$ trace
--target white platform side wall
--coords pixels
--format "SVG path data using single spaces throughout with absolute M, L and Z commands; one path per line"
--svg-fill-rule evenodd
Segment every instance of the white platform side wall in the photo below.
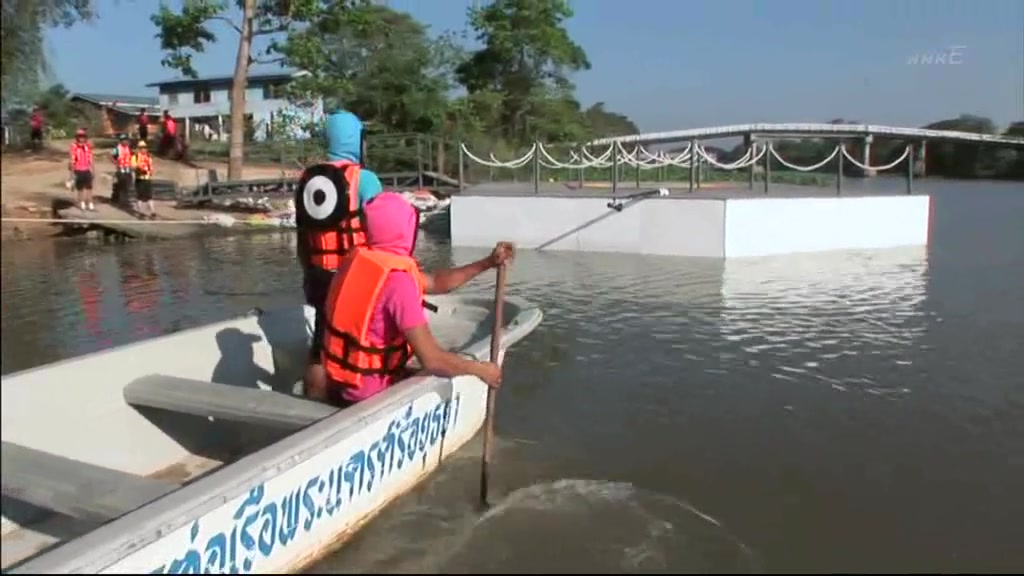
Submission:
M 513 241 L 523 248 L 557 250 L 722 257 L 723 251 L 725 202 L 718 200 L 689 200 L 682 202 L 653 199 L 626 201 L 621 212 L 608 208 L 609 198 L 500 197 L 483 196 L 458 196 L 451 203 L 451 233 L 453 246 L 493 246 L 495 242 L 503 240 Z
M 730 199 L 726 201 L 725 236 L 725 258 L 853 249 L 870 249 L 927 245 L 930 219 L 930 196 L 905 195 L 859 197 Z
M 625 203 L 622 212 L 608 208 L 609 198 L 591 198 L 464 196 L 453 198 L 451 206 L 452 246 L 488 247 L 501 240 L 513 241 L 523 248 L 566 251 L 612 252 L 693 257 L 727 258 L 852 249 L 865 249 L 928 245 L 931 197 L 920 195 L 897 196 L 705 199 L 653 198 Z

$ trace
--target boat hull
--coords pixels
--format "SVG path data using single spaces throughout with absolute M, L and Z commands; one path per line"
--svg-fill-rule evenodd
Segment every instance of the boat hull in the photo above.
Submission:
M 412 378 L 367 401 L 339 412 L 206 475 L 154 501 L 14 567 L 8 573 L 25 574 L 52 573 L 276 573 L 300 571 L 332 551 L 393 500 L 418 484 L 479 431 L 485 418 L 487 387 L 478 378 L 466 376 L 449 379 L 425 376 Z M 523 302 L 514 320 L 505 327 L 504 334 L 509 346 L 531 332 L 541 322 L 541 312 Z M 486 357 L 490 338 L 478 339 L 462 351 L 480 358 Z

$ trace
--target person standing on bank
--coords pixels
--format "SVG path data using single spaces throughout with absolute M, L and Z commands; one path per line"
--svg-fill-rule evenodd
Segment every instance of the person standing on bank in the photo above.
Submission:
M 86 129 L 78 129 L 69 151 L 70 156 L 68 168 L 73 177 L 73 185 L 76 193 L 78 205 L 81 210 L 95 211 L 92 195 L 94 169 L 92 144 L 88 141 Z
M 129 139 L 127 134 L 121 133 L 118 138 L 118 143 L 112 153 L 112 158 L 116 169 L 115 178 L 111 200 L 113 204 L 125 204 L 129 201 L 132 184 L 133 174 L 133 166 L 132 168 L 133 156 Z
M 135 172 L 135 188 L 136 196 L 135 209 L 140 218 L 153 220 L 157 218 L 152 197 L 152 181 L 153 167 L 152 158 L 148 150 L 148 143 L 144 140 L 139 140 L 132 161 L 132 166 Z M 148 207 L 148 214 L 143 213 L 142 208 L 144 204 Z
M 149 117 L 145 109 L 142 109 L 137 117 L 137 127 L 139 140 L 144 142 L 148 140 Z
M 315 312 L 312 340 L 308 362 L 303 381 L 305 389 L 324 389 L 326 376 L 320 363 L 320 347 L 323 335 L 323 308 L 332 279 L 342 258 L 356 248 L 365 245 L 365 225 L 362 212 L 363 204 L 382 192 L 382 185 L 377 175 L 363 167 L 365 152 L 365 136 L 363 123 L 351 112 L 339 109 L 329 115 L 325 122 L 325 136 L 328 153 L 327 162 L 308 167 L 301 176 L 295 197 L 297 234 L 298 238 L 296 254 L 303 271 L 303 289 L 306 302 Z

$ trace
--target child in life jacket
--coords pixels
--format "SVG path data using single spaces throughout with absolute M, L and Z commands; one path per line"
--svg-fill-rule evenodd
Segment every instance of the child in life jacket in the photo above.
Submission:
M 80 210 L 95 211 L 92 195 L 93 183 L 93 152 L 91 143 L 87 140 L 86 129 L 78 129 L 69 151 L 70 158 L 68 168 L 72 175 L 74 189 L 76 193 L 76 199 Z
M 365 204 L 367 246 L 344 258 L 331 284 L 324 310 L 325 329 L 321 346 L 321 363 L 327 375 L 326 388 L 305 390 L 308 396 L 341 407 L 346 407 L 371 397 L 410 375 L 407 363 L 414 355 L 425 373 L 448 378 L 460 375 L 474 375 L 493 388 L 501 385 L 501 370 L 497 365 L 464 357 L 443 349 L 431 333 L 425 311 L 424 295 L 447 293 L 457 289 L 483 272 L 510 261 L 514 254 L 512 244 L 500 242 L 489 257 L 461 267 L 423 273 L 413 257 L 419 222 L 418 211 L 400 195 L 386 191 Z
M 114 204 L 127 203 L 129 199 L 133 181 L 133 172 L 132 163 L 133 155 L 127 134 L 121 133 L 118 138 L 118 143 L 112 153 L 112 159 L 116 167 L 115 178 L 111 199 Z
M 148 150 L 148 143 L 144 140 L 139 140 L 132 158 L 132 167 L 135 173 L 135 190 L 136 196 L 135 209 L 142 218 L 156 219 L 156 215 L 152 195 L 152 185 L 153 165 L 152 158 Z M 144 214 L 142 210 L 144 204 L 148 209 L 148 214 Z

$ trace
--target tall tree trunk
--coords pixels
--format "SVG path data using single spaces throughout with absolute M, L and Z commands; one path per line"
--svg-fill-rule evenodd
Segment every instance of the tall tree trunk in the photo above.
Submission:
M 228 175 L 228 180 L 240 180 L 243 176 L 245 133 L 246 92 L 251 48 L 253 33 L 253 22 L 256 11 L 256 0 L 244 0 L 240 35 L 231 95 L 230 110 L 230 141 Z

